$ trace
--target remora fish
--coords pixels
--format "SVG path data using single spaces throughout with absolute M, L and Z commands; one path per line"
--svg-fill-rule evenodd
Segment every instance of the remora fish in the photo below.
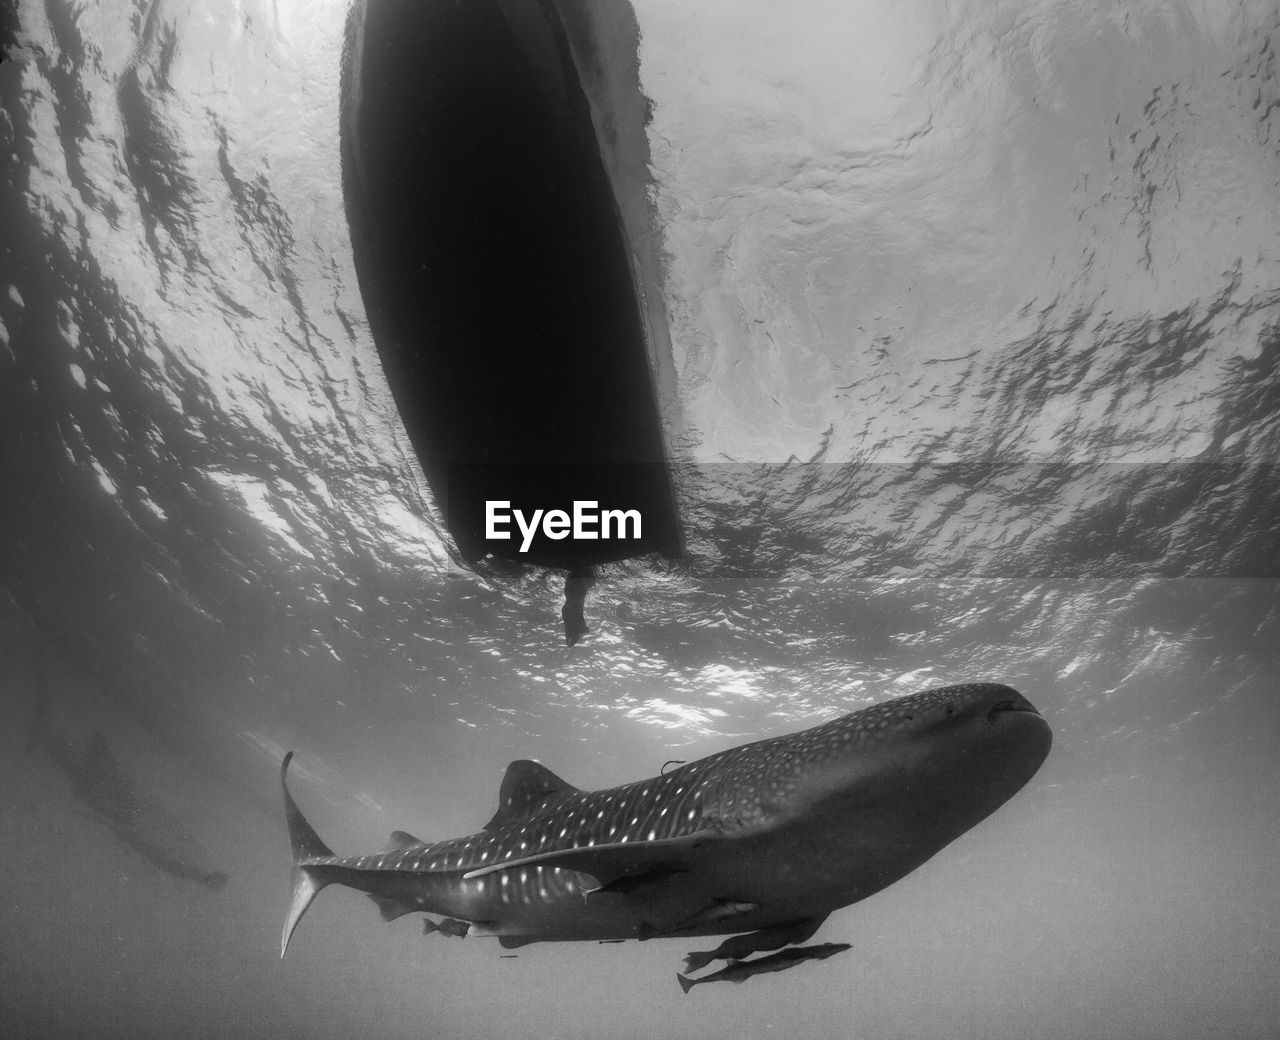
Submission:
M 470 930 L 470 923 L 449 918 L 437 922 L 427 917 L 424 921 L 423 935 L 437 932 L 443 935 L 465 938 Z
M 535 941 L 634 938 L 647 932 L 684 936 L 745 933 L 722 945 L 735 958 L 805 940 L 831 911 L 863 899 L 904 876 L 1003 804 L 1033 776 L 1051 748 L 1051 728 L 1026 699 L 1006 685 L 975 684 L 941 688 L 885 702 L 804 731 L 741 745 L 652 778 L 601 791 L 581 792 L 533 761 L 512 762 L 501 785 L 499 809 L 482 831 L 460 838 L 393 848 L 381 854 L 339 858 L 321 840 L 296 806 L 285 781 L 292 753 L 284 757 L 281 779 L 294 859 L 292 899 L 282 934 L 281 957 L 303 913 L 321 889 L 336 882 L 372 895 L 386 919 L 419 910 L 471 923 L 471 934 L 496 935 L 507 949 Z M 727 917 L 713 911 L 727 903 L 756 907 Z M 646 879 L 632 888 L 624 879 Z
M 229 875 L 213 866 L 207 853 L 180 819 L 142 791 L 132 779 L 121 770 L 101 733 L 96 731 L 82 749 L 64 737 L 46 733 L 43 744 L 51 758 L 67 775 L 74 795 L 94 812 L 92 817 L 110 828 L 122 842 L 132 848 L 159 869 L 176 878 L 194 881 L 213 890 L 223 888 Z
M 807 947 L 799 947 L 751 960 L 732 962 L 725 968 L 713 974 L 696 979 L 690 979 L 686 975 L 677 973 L 677 978 L 685 994 L 694 986 L 704 983 L 719 981 L 744 982 L 755 975 L 786 970 L 808 960 L 822 960 L 849 949 L 851 944 L 837 943 L 826 943 Z

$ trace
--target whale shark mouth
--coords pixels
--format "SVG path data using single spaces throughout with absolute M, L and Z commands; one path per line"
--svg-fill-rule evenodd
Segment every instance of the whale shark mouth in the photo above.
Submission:
M 998 714 L 1010 712 L 1014 713 L 1029 714 L 1042 718 L 1041 714 L 1030 702 L 1020 695 L 1016 694 L 1004 699 L 995 704 L 987 713 L 987 718 L 993 721 Z

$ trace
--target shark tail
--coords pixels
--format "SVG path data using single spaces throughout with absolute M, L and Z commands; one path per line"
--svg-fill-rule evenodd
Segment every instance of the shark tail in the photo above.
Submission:
M 332 857 L 333 853 L 318 836 L 293 799 L 287 787 L 287 771 L 293 755 L 292 750 L 283 759 L 281 770 L 281 782 L 294 863 L 291 902 L 282 933 L 280 955 L 283 960 L 292 935 L 304 913 L 316 896 L 331 881 L 321 876 L 306 860 L 321 857 Z
M 677 973 L 676 977 L 682 988 L 683 992 L 687 994 L 692 987 L 700 980 L 694 980 L 690 979 L 683 974 Z

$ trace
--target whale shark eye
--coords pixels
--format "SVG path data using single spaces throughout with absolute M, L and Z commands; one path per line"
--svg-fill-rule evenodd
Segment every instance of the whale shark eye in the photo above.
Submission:
M 945 714 L 949 717 L 955 715 L 955 708 L 952 704 L 948 704 L 945 709 Z

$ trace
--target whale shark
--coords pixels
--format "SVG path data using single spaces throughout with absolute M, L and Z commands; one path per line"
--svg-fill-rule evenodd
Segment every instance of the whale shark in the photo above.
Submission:
M 57 730 L 52 721 L 53 711 L 49 676 L 50 664 L 38 646 L 31 659 L 34 709 L 24 745 L 24 755 L 29 758 L 42 749 L 51 761 L 66 776 L 72 794 L 84 808 L 80 815 L 109 829 L 118 840 L 162 872 L 180 880 L 194 882 L 214 891 L 225 886 L 230 876 L 218 867 L 187 825 L 183 817 L 149 795 L 142 784 L 122 768 L 102 732 L 96 729 L 85 739 L 76 740 Z
M 131 848 L 158 869 L 177 879 L 195 882 L 214 891 L 226 885 L 229 875 L 214 865 L 209 854 L 179 817 L 144 792 L 134 780 L 121 769 L 101 732 L 95 730 L 83 747 L 63 736 L 49 733 L 42 740 L 50 759 L 67 775 L 73 795 L 91 811 L 85 815 L 109 828 L 121 843 Z
M 1030 780 L 1051 750 L 1051 727 L 1024 696 L 1002 683 L 978 683 L 937 688 L 876 704 L 806 730 L 746 743 L 643 780 L 599 791 L 579 790 L 536 761 L 511 762 L 499 789 L 498 810 L 481 831 L 463 837 L 427 842 L 399 830 L 381 853 L 339 857 L 318 837 L 290 794 L 287 777 L 292 751 L 284 757 L 280 773 L 293 856 L 292 896 L 279 947 L 283 958 L 301 918 L 319 891 L 335 883 L 369 894 L 386 921 L 417 911 L 469 924 L 469 935 L 495 936 L 507 950 L 533 942 L 734 936 L 709 953 L 690 954 L 688 971 L 717 959 L 736 961 L 810 938 L 831 912 L 866 898 L 905 876 L 998 808 Z

